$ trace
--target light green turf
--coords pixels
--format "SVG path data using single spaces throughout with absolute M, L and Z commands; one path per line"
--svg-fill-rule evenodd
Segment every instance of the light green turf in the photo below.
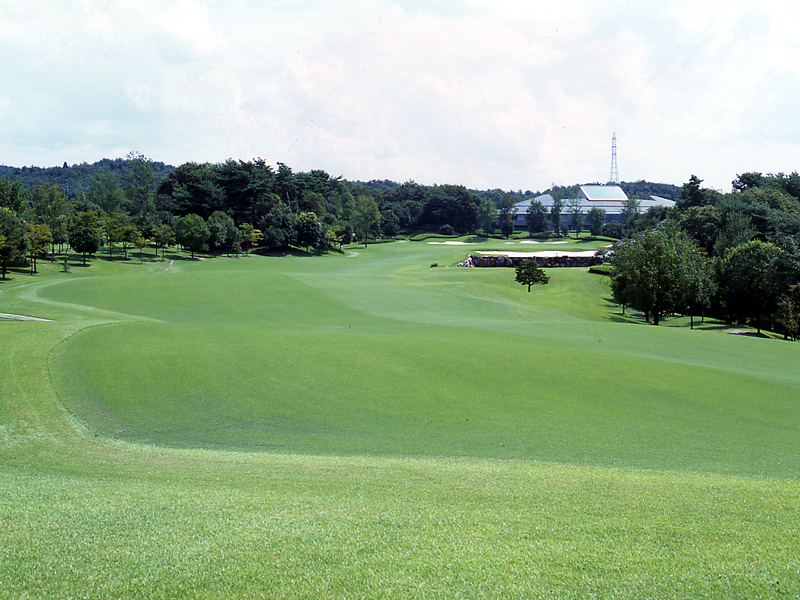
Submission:
M 579 269 L 551 270 L 552 284 L 528 292 L 513 281 L 512 269 L 455 269 L 470 249 L 503 248 L 497 240 L 471 247 L 400 243 L 349 249 L 359 256 L 219 259 L 205 262 L 95 263 L 63 274 L 46 264 L 41 275 L 0 284 L 0 311 L 56 319 L 52 322 L 0 322 L 0 597 L 430 597 L 773 598 L 798 596 L 800 384 L 797 344 L 722 334 L 707 324 L 705 330 L 633 324 L 610 303 L 603 278 Z

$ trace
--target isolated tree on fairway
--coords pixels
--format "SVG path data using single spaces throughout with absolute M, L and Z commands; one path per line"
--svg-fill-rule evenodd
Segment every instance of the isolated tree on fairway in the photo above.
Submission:
M 192 259 L 196 251 L 202 251 L 210 236 L 209 230 L 202 218 L 198 215 L 194 214 L 189 214 L 179 220 L 176 232 L 176 239 L 177 243 L 189 248 L 191 252 Z
M 27 228 L 24 222 L 20 219 L 10 210 L 4 207 L 0 207 L 0 240 L 2 240 L 2 244 L 0 244 L 0 262 L 2 262 L 2 279 L 6 279 L 7 263 L 18 259 L 24 257 L 28 250 L 29 246 L 29 242 L 26 235 Z
M 523 285 L 527 285 L 530 293 L 532 285 L 539 284 L 545 284 L 549 283 L 549 278 L 535 260 L 524 260 L 515 270 L 516 274 L 515 281 Z
M 104 222 L 99 212 L 94 210 L 90 210 L 76 213 L 69 228 L 68 233 L 69 243 L 73 250 L 81 254 L 83 259 L 83 265 L 86 266 L 86 259 L 87 255 L 95 254 L 100 248 L 102 241 L 104 229 Z

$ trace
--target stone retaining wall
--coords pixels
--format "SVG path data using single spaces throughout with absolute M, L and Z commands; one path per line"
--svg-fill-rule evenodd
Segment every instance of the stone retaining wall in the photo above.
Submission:
M 522 257 L 512 257 L 500 255 L 479 256 L 469 255 L 467 260 L 457 265 L 460 267 L 515 267 L 524 261 L 529 260 L 535 260 L 542 268 L 581 267 L 590 267 L 600 265 L 604 263 L 604 257 L 600 256 L 564 256 L 548 257 L 544 256 Z

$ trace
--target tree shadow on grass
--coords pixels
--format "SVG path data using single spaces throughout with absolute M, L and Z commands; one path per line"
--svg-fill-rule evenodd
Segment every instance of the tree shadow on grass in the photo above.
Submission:
M 106 255 L 98 255 L 94 258 L 101 260 L 105 262 L 131 262 L 132 258 L 129 256 L 125 256 L 121 254 L 119 256 L 115 255 L 110 256 Z

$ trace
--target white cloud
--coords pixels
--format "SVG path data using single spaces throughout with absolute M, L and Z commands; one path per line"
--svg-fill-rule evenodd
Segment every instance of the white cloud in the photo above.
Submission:
M 0 15 L 0 49 L 8 66 L 0 93 L 0 149 L 5 163 L 18 164 L 90 161 L 131 149 L 174 163 L 260 156 L 301 169 L 320 168 L 348 177 L 463 183 L 470 186 L 539 189 L 550 185 L 607 179 L 611 131 L 617 131 L 621 178 L 682 182 L 695 172 L 713 186 L 725 188 L 740 170 L 793 171 L 800 120 L 793 107 L 800 81 L 800 51 L 793 28 L 800 9 L 770 0 L 755 6 L 745 1 L 672 1 L 657 4 L 577 1 L 538 3 L 479 0 L 468 2 L 364 1 L 140 0 L 78 0 L 48 5 L 9 1 Z

